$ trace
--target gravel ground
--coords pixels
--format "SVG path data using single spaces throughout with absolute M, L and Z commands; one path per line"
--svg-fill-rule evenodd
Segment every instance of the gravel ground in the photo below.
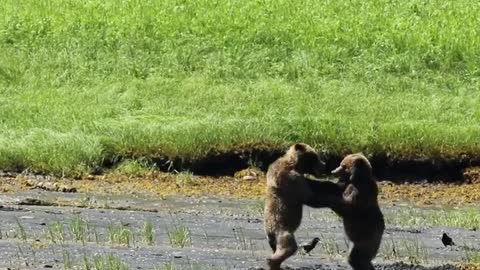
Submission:
M 128 269 L 261 269 L 265 267 L 265 259 L 270 253 L 263 231 L 261 201 L 205 197 L 201 198 L 169 197 L 165 199 L 129 196 L 99 196 L 83 194 L 71 194 L 43 191 L 25 191 L 0 194 L 0 216 L 0 269 L 87 269 L 103 259 L 110 258 L 110 263 L 117 262 L 125 264 Z M 378 269 L 457 269 L 451 263 L 464 261 L 466 252 L 463 243 L 478 251 L 480 232 L 464 228 L 440 227 L 421 227 L 388 225 L 380 252 L 375 261 Z M 286 269 L 349 269 L 345 261 L 347 245 L 339 219 L 327 209 L 305 209 L 304 220 L 296 235 L 298 242 L 306 242 L 317 236 L 322 240 L 309 256 L 299 254 L 287 260 L 285 264 Z M 460 245 L 444 248 L 439 238 L 444 230 Z M 154 243 L 146 243 L 145 223 L 152 223 L 154 231 Z M 383 208 L 386 214 L 401 211 L 402 207 L 390 205 Z M 174 240 L 185 242 L 183 247 L 173 244 Z M 80 240 L 74 240 L 76 234 Z

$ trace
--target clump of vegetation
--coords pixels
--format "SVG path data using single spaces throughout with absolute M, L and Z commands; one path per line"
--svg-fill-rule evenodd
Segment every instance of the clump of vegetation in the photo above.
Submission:
M 28 241 L 27 240 L 27 235 L 24 227 L 21 223 L 18 218 L 15 218 L 15 219 L 17 226 L 16 232 L 16 236 L 24 242 Z
M 152 222 L 148 221 L 144 223 L 143 230 L 144 236 L 144 240 L 147 245 L 153 245 L 155 241 L 155 231 Z
M 87 239 L 88 227 L 87 229 L 88 223 L 84 218 L 83 219 L 80 215 L 76 215 L 71 219 L 70 224 L 70 230 L 74 241 L 79 242 L 85 243 Z
M 249 212 L 256 216 L 263 217 L 265 205 L 265 201 L 262 199 L 263 200 L 258 200 L 253 203 L 253 204 L 248 206 Z
M 397 260 L 401 257 L 400 256 L 398 249 L 398 245 L 394 240 L 393 238 L 389 239 L 383 239 L 380 249 L 379 254 L 380 255 L 387 260 Z
M 157 266 L 152 270 L 184 270 L 182 269 L 189 270 L 219 270 L 226 269 L 228 268 L 208 265 L 205 265 L 197 263 L 193 263 L 189 261 L 189 263 L 185 265 L 181 265 L 176 263 L 172 261 L 161 266 Z
M 72 269 L 73 265 L 73 261 L 69 252 L 65 250 L 62 251 L 63 265 L 65 270 L 70 269 Z
M 176 183 L 179 187 L 183 188 L 193 186 L 199 184 L 194 181 L 195 179 L 195 178 L 192 172 L 187 171 L 185 172 L 181 172 L 177 174 L 176 175 Z
M 169 239 L 169 242 L 172 247 L 178 247 L 182 248 L 188 245 L 191 245 L 191 234 L 190 230 L 187 226 L 183 225 L 179 224 L 181 225 L 175 225 L 170 229 L 167 230 L 167 235 Z
M 132 243 L 133 245 L 134 238 L 134 234 L 132 230 L 126 225 L 122 224 L 110 224 L 108 228 L 108 235 L 110 243 L 114 244 L 123 245 L 129 247 Z
M 463 247 L 462 247 L 465 252 L 465 258 L 467 263 L 471 263 L 480 264 L 480 253 L 479 249 L 475 248 L 475 247 L 470 245 L 464 244 Z
M 96 270 L 127 270 L 129 269 L 128 265 L 124 262 L 123 263 L 122 259 L 114 255 L 109 255 L 105 256 L 94 256 L 93 259 L 93 264 Z
M 334 257 L 340 255 L 342 250 L 341 250 L 340 246 L 334 238 L 324 235 L 323 235 L 319 238 L 321 239 L 320 243 L 321 251 L 322 252 L 326 253 L 328 256 Z
M 234 238 L 236 242 L 236 248 L 242 250 L 249 250 L 252 252 L 252 256 L 254 255 L 253 253 L 255 249 L 255 245 L 254 245 L 253 241 L 246 236 L 243 228 L 241 227 L 236 227 L 232 229 L 233 231 Z
M 386 212 L 385 215 L 386 222 L 393 225 L 416 226 L 444 226 L 459 227 L 471 229 L 477 229 L 480 223 L 480 212 L 475 208 L 445 209 L 427 209 L 406 207 L 393 212 Z
M 154 167 L 148 164 L 146 160 L 142 159 L 138 160 L 126 160 L 119 164 L 115 170 L 115 173 L 125 175 L 131 177 L 145 176 L 147 173 L 151 172 L 154 168 Z
M 63 224 L 58 221 L 55 221 L 55 222 L 47 224 L 47 228 L 48 236 L 51 242 L 53 243 L 57 243 L 58 241 L 63 242 L 64 242 L 65 238 L 65 236 Z
M 415 239 L 411 240 L 401 240 L 399 246 L 399 250 L 403 250 L 405 255 L 405 256 L 410 263 L 418 264 L 427 262 L 428 258 L 428 251 L 423 244 L 419 239 Z
M 402 239 L 396 240 L 392 239 L 385 239 L 382 244 L 380 253 L 385 259 L 390 260 L 405 260 L 411 263 L 416 264 L 424 263 L 428 262 L 428 250 L 419 239 Z
M 95 225 L 90 223 L 87 223 L 88 237 L 89 235 L 88 240 L 91 241 L 93 236 L 93 241 L 98 245 L 100 241 L 100 237 L 97 231 L 97 229 Z

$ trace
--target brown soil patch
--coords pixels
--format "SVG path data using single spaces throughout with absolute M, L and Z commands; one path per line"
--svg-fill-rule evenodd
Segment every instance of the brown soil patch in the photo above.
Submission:
M 381 191 L 380 198 L 385 201 L 393 202 L 406 201 L 421 205 L 431 205 L 435 204 L 454 205 L 461 205 L 479 203 L 480 201 L 480 183 L 468 184 L 395 184 L 386 183 L 381 185 Z
M 465 264 L 461 263 L 463 264 L 458 264 L 458 267 L 463 270 L 480 270 L 480 263 L 463 263 Z
M 249 169 L 237 173 L 235 177 L 221 177 L 217 178 L 198 176 L 187 174 L 173 174 L 157 172 L 152 172 L 142 177 L 129 177 L 124 175 L 110 174 L 99 176 L 91 176 L 78 180 L 66 179 L 50 181 L 73 188 L 82 193 L 111 194 L 142 194 L 158 196 L 184 195 L 189 196 L 195 196 L 207 194 L 212 194 L 237 198 L 263 198 L 265 188 L 265 176 L 261 171 Z M 396 184 L 385 181 L 378 182 L 381 190 L 380 200 L 384 202 L 409 202 L 420 205 L 430 205 L 434 204 L 455 205 L 475 204 L 480 202 L 480 181 L 476 180 L 469 183 L 459 184 L 425 183 L 421 184 Z M 32 185 L 32 178 L 27 176 L 18 176 L 7 178 L 0 178 L 0 190 L 4 192 L 13 192 L 21 190 L 34 189 L 36 185 Z M 44 178 L 36 181 L 45 182 Z

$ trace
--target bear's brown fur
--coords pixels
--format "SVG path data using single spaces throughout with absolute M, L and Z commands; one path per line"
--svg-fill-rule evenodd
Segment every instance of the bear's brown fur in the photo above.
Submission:
M 303 175 L 307 174 L 319 176 L 322 165 L 318 155 L 313 148 L 306 144 L 302 143 L 297 143 L 290 147 L 286 154 L 270 165 L 267 174 L 267 186 L 264 217 L 265 232 L 266 232 L 269 244 L 274 253 L 268 260 L 269 269 L 280 269 L 281 263 L 296 252 L 298 247 L 294 235 L 294 233 L 301 223 L 303 206 L 306 202 L 310 201 L 314 195 L 308 183 L 310 181 Z M 325 202 L 313 202 L 320 206 Z
M 346 156 L 342 161 L 339 167 L 331 172 L 339 176 L 339 183 L 347 183 L 346 189 L 340 199 L 335 196 L 330 197 L 331 201 L 329 207 L 337 213 L 343 219 L 344 229 L 347 236 L 352 243 L 348 258 L 348 262 L 354 270 L 370 270 L 374 269 L 371 261 L 377 254 L 385 227 L 383 215 L 378 204 L 378 188 L 376 183 L 372 176 L 372 168 L 368 160 L 364 155 L 359 153 Z

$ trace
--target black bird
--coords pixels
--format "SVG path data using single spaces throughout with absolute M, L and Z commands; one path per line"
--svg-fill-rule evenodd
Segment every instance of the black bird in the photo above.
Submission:
M 317 237 L 315 237 L 308 243 L 300 245 L 301 251 L 302 249 L 305 253 L 310 255 L 309 253 L 315 248 L 320 239 Z
M 445 233 L 443 233 L 441 240 L 445 247 L 448 246 L 452 246 L 456 244 L 454 243 L 452 238 L 450 237 Z

